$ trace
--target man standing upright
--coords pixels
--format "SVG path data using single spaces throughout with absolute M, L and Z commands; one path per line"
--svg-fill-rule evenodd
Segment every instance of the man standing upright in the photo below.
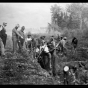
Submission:
M 23 48 L 23 46 L 25 39 L 25 37 L 24 32 L 25 28 L 26 27 L 22 26 L 20 32 L 19 30 L 19 34 L 23 37 L 23 39 L 20 37 L 18 37 L 18 41 L 19 51 L 20 53 Z
M 31 44 L 32 40 L 32 36 L 30 32 L 27 36 L 26 40 L 25 41 L 26 48 L 29 52 L 30 49 L 31 52 L 32 42 Z
M 0 25 L 1 28 L 2 26 L 2 30 L 0 32 L 0 50 L 1 54 L 0 52 L 1 56 L 5 56 L 5 48 L 7 36 L 5 27 L 8 26 L 6 24 L 8 23 L 3 23 L 3 25 Z
M 61 53 L 65 54 L 66 49 L 67 51 L 66 45 L 67 41 L 67 37 L 61 37 L 60 43 L 59 44 Z
M 75 37 L 73 37 L 72 42 L 71 42 L 74 49 L 75 50 L 76 50 L 78 43 L 78 39 Z
M 13 46 L 13 53 L 16 53 L 17 49 L 17 47 L 18 37 L 23 38 L 19 33 L 17 30 L 19 28 L 19 24 L 18 24 L 13 28 L 12 32 L 12 36 Z
M 2 29 L 0 32 L 0 36 L 4 45 L 5 48 L 7 36 L 5 27 L 7 26 L 7 23 L 3 22 Z
M 5 56 L 5 52 L 4 45 L 1 38 L 0 39 L 0 54 L 1 56 Z

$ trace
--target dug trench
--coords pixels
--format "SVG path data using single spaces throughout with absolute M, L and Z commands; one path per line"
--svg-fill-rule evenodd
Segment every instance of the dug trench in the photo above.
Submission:
M 77 78 L 82 80 L 84 80 L 80 78 L 84 77 L 84 75 L 83 71 L 86 70 L 85 74 L 87 73 L 88 69 L 87 53 L 86 50 L 80 49 L 80 50 L 78 49 L 76 53 L 77 54 L 73 54 L 69 51 L 67 55 L 67 58 L 66 56 L 60 57 L 60 56 L 57 58 L 58 62 L 56 64 L 57 75 L 58 76 L 54 77 L 50 75 L 49 75 L 47 71 L 41 68 L 41 67 L 34 58 L 31 58 L 31 56 L 25 53 L 21 54 L 18 53 L 14 55 L 15 54 L 12 54 L 11 50 L 7 50 L 6 52 L 6 56 L 1 58 L 0 59 L 0 84 L 5 85 L 3 84 L 13 85 L 11 84 L 16 85 L 20 84 L 39 85 L 64 85 L 63 80 L 63 67 L 67 65 L 71 67 L 71 66 L 75 67 L 79 69 L 83 67 L 84 67 L 83 70 L 78 71 L 80 72 L 80 77 Z M 88 75 L 85 75 L 87 79 Z M 79 84 L 81 83 L 82 85 L 81 80 Z M 85 53 L 84 55 L 83 52 Z M 83 55 L 82 57 L 82 53 Z M 83 66 L 80 66 L 81 65 Z M 87 82 L 86 83 L 87 85 Z

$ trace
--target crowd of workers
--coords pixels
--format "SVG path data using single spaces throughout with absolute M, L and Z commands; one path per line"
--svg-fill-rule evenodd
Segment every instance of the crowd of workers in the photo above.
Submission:
M 58 35 L 58 37 L 56 38 L 53 36 L 52 35 L 48 41 L 44 39 L 46 38 L 46 36 L 42 36 L 39 38 L 32 38 L 34 37 L 30 34 L 27 35 L 27 37 L 25 37 L 24 30 L 25 30 L 25 26 L 22 26 L 20 30 L 18 32 L 18 28 L 21 26 L 18 24 L 12 29 L 12 36 L 13 48 L 13 52 L 14 54 L 17 53 L 18 49 L 20 53 L 21 52 L 23 48 L 24 44 L 25 46 L 25 47 L 28 51 L 29 53 L 29 51 L 32 52 L 30 51 L 34 52 L 34 59 L 35 57 L 38 61 L 39 64 L 40 62 L 41 67 L 45 69 L 49 72 L 52 71 L 51 73 L 54 75 L 55 75 L 55 64 L 56 66 L 55 62 L 56 63 L 55 55 L 56 53 L 54 52 L 58 51 L 58 53 L 64 54 L 64 50 L 66 50 L 66 47 L 67 37 L 63 37 Z M 0 46 L 1 56 L 5 56 L 5 49 L 7 37 L 6 30 L 7 23 L 4 23 L 1 25 L 0 26 L 2 29 L 0 32 Z M 72 44 L 75 50 L 76 46 L 77 48 L 78 41 L 76 37 L 75 36 L 72 40 Z

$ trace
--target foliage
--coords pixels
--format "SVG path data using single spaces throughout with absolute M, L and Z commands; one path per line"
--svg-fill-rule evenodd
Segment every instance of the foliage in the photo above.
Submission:
M 88 8 L 88 5 L 84 3 L 73 3 L 71 4 L 66 7 L 66 11 L 64 12 L 62 8 L 60 6 L 56 5 L 52 6 L 50 10 L 51 10 L 52 15 L 51 16 L 52 22 L 51 20 L 51 25 L 54 24 L 55 26 L 55 24 L 59 26 L 59 28 L 60 26 L 62 30 L 65 26 L 66 27 L 69 29 L 79 29 L 77 28 L 82 29 L 82 26 L 85 24 L 83 24 L 85 19 L 87 19 L 88 18 L 87 14 L 88 10 L 87 12 Z M 86 21 L 85 25 L 87 23 Z

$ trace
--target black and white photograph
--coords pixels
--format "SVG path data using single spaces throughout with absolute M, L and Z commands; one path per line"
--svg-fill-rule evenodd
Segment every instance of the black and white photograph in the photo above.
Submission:
M 11 3 L 2 2 L 4 3 L 0 3 L 0 85 L 88 85 L 88 3 L 81 3 L 83 2 L 75 3 L 70 2 L 68 3 L 53 3 L 55 2 L 49 3 L 50 2 L 42 3 L 30 3 L 32 2 L 17 3 L 9 2 Z

